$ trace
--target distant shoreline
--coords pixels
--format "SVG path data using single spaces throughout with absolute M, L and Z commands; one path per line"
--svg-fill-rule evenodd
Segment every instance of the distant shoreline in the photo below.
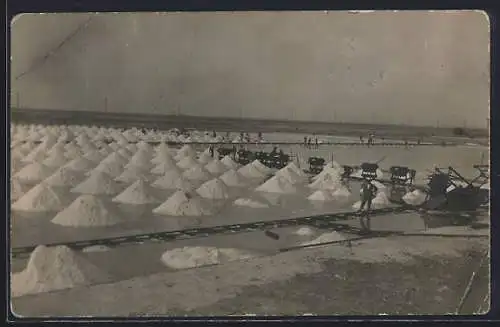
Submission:
M 410 126 L 320 122 L 265 120 L 235 118 L 231 117 L 207 117 L 120 113 L 87 111 L 75 111 L 11 108 L 11 121 L 21 123 L 66 124 L 79 124 L 115 127 L 135 127 L 164 129 L 177 128 L 196 129 L 223 132 L 230 131 L 234 132 L 265 133 L 295 133 L 353 137 L 365 136 L 371 133 L 375 134 L 377 138 L 382 138 L 415 141 L 420 138 L 424 142 L 478 143 L 484 145 L 489 143 L 488 131 L 479 129 L 467 129 L 468 134 L 474 137 L 456 137 L 452 128 L 445 128 Z

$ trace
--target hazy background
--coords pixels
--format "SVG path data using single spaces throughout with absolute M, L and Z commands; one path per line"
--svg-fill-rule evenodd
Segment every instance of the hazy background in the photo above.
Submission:
M 489 111 L 489 22 L 484 14 L 477 12 L 380 12 L 357 14 L 345 12 L 214 12 L 206 13 L 26 14 L 16 17 L 12 24 L 11 107 L 50 109 L 133 112 L 326 121 L 372 123 L 398 123 L 435 126 L 460 126 L 486 128 Z

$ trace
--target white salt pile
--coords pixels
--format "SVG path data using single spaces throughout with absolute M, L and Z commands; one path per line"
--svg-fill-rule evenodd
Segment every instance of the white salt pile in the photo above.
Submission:
M 342 185 L 338 188 L 332 193 L 333 197 L 337 198 L 341 198 L 341 197 L 345 198 L 346 197 L 350 197 L 351 195 L 351 193 L 347 187 L 343 185 Z
M 323 190 L 317 190 L 308 197 L 309 200 L 314 201 L 330 201 L 333 199 L 332 195 L 329 191 Z
M 234 201 L 234 204 L 238 206 L 241 206 L 253 208 L 269 208 L 269 205 L 258 201 L 247 198 L 241 198 Z
M 186 144 L 179 150 L 178 151 L 176 156 L 174 159 L 178 161 L 184 157 L 188 156 L 190 157 L 194 157 L 196 156 L 196 152 L 190 145 Z
M 128 159 L 126 158 L 130 159 L 134 156 L 130 152 L 124 148 L 120 148 L 116 150 L 117 153 L 122 156 L 122 157 Z
M 124 170 L 121 164 L 119 163 L 107 163 L 101 162 L 99 165 L 92 170 L 86 173 L 87 177 L 94 173 L 98 172 L 102 172 L 114 178 L 118 177 L 122 174 Z
M 175 193 L 157 208 L 153 209 L 153 213 L 162 215 L 179 216 L 196 216 L 209 215 L 212 213 L 210 209 L 203 205 L 203 203 L 197 198 L 188 193 L 182 191 L 178 191 Z
M 13 178 L 11 181 L 10 188 L 11 192 L 10 194 L 11 202 L 17 200 L 23 196 L 29 189 L 30 188 L 26 186 L 21 183 L 17 178 Z
M 323 176 L 315 180 L 313 183 L 309 184 L 309 187 L 315 189 L 324 190 L 328 190 L 332 191 L 336 190 L 342 185 L 341 180 L 341 176 L 337 174 L 327 173 L 326 172 Z
M 104 159 L 101 162 L 101 164 L 120 165 L 123 166 L 128 163 L 128 160 L 116 152 L 112 152 Z
M 58 168 L 64 165 L 68 162 L 68 159 L 67 159 L 62 151 L 55 151 L 44 160 L 43 159 L 42 163 L 47 166 L 50 167 Z
M 176 189 L 188 192 L 193 190 L 196 188 L 196 184 L 194 182 L 190 181 L 183 177 L 181 173 L 177 170 L 173 169 L 173 170 L 168 171 L 162 176 L 155 181 L 152 185 L 153 186 L 158 188 L 163 189 L 171 190 Z
M 102 252 L 106 252 L 111 250 L 111 248 L 107 246 L 101 245 L 92 245 L 94 246 L 89 246 L 82 249 L 82 252 L 85 253 Z
M 158 164 L 165 163 L 175 163 L 175 162 L 172 156 L 168 153 L 160 153 L 154 157 L 151 161 L 151 163 L 158 165 Z
M 285 167 L 281 169 L 274 175 L 276 176 L 280 176 L 284 178 L 290 182 L 292 184 L 296 184 L 300 183 L 304 181 L 304 178 L 300 176 L 292 169 L 288 167 Z
M 426 199 L 426 194 L 423 192 L 417 189 L 417 190 L 412 191 L 405 194 L 402 198 L 403 201 L 408 204 L 417 206 L 420 205 L 424 203 Z
M 126 166 L 128 168 L 132 166 L 144 167 L 150 169 L 151 163 L 151 156 L 144 150 L 140 150 L 135 154 L 134 154 Z
M 313 245 L 323 243 L 333 242 L 340 241 L 345 241 L 346 239 L 343 235 L 335 231 L 327 233 L 321 235 L 315 239 L 311 241 L 302 243 L 301 245 Z
M 21 160 L 23 161 L 21 162 L 25 163 L 42 162 L 46 157 L 46 149 L 42 149 L 38 147 L 33 150 Z
M 228 262 L 240 260 L 247 260 L 253 258 L 257 256 L 258 255 L 249 251 L 231 248 L 218 248 L 219 262 L 221 264 Z
M 388 206 L 389 204 L 390 206 L 390 202 L 385 192 L 381 191 L 379 191 L 376 195 L 372 202 L 373 207 L 377 209 L 383 208 Z
M 136 153 L 138 150 L 138 148 L 136 144 L 130 143 L 125 146 L 125 149 L 129 151 L 131 153 Z
M 177 163 L 177 166 L 182 169 L 188 169 L 199 165 L 199 164 L 193 157 L 187 156 L 183 158 Z
M 291 162 L 285 167 L 293 171 L 294 173 L 303 178 L 307 177 L 307 175 L 298 167 L 297 166 L 294 162 Z
M 238 172 L 239 173 L 244 177 L 249 179 L 253 179 L 257 180 L 258 179 L 262 179 L 266 177 L 266 174 L 259 170 L 253 165 L 250 163 L 239 169 Z
M 269 174 L 273 171 L 271 169 L 264 165 L 258 160 L 256 159 L 250 164 L 265 174 Z
M 95 167 L 95 163 L 83 157 L 79 157 L 81 158 L 76 158 L 72 160 L 65 165 L 64 164 L 63 168 L 67 168 L 75 171 L 84 172 L 92 169 Z
M 224 183 L 224 182 L 217 178 L 208 181 L 202 184 L 196 191 L 201 197 L 211 199 L 226 199 L 230 197 L 229 191 L 228 187 Z
M 204 165 L 208 164 L 210 162 L 214 159 L 210 154 L 204 152 L 204 153 L 201 154 L 198 159 L 198 162 Z
M 184 170 L 183 176 L 189 180 L 192 181 L 198 181 L 203 182 L 208 180 L 212 178 L 212 176 L 205 168 L 200 165 L 196 165 L 191 168 L 185 171 Z
M 143 151 L 148 154 L 151 154 L 153 151 L 154 150 L 152 146 L 148 143 L 143 140 L 142 140 L 137 143 L 137 148 L 141 151 Z
M 171 268 L 176 269 L 185 269 L 209 265 L 219 264 L 219 253 L 217 248 L 213 247 L 184 247 L 167 251 L 162 255 L 161 259 L 162 263 Z
M 289 194 L 298 192 L 297 191 L 297 189 L 287 180 L 283 177 L 279 176 L 274 176 L 263 184 L 256 188 L 255 190 L 258 191 L 262 192 L 279 193 L 285 193 Z
M 51 175 L 54 171 L 54 168 L 48 167 L 43 164 L 35 162 L 24 167 L 18 172 L 14 176 L 24 183 L 34 183 L 39 182 L 45 179 Z
M 127 183 L 132 183 L 140 179 L 147 180 L 145 181 L 151 182 L 153 181 L 153 177 L 146 171 L 142 168 L 137 166 L 131 166 L 131 167 L 124 170 L 115 180 L 120 182 Z
M 123 220 L 117 208 L 112 204 L 106 201 L 100 199 L 96 196 L 92 195 L 81 195 L 75 200 L 65 209 L 57 214 L 52 220 L 52 223 L 64 226 L 79 227 L 91 227 L 110 226 L 118 224 L 123 221 Z
M 309 227 L 302 227 L 293 233 L 296 235 L 301 236 L 311 236 L 316 234 L 316 232 L 312 229 Z
M 221 160 L 221 161 L 224 165 L 230 169 L 236 170 L 240 167 L 239 166 L 235 161 L 234 162 L 230 156 L 226 155 Z
M 243 176 L 239 173 L 236 171 L 232 169 L 230 169 L 223 174 L 219 177 L 227 186 L 234 187 L 239 187 L 244 186 L 247 182 Z
M 11 282 L 12 296 L 17 297 L 28 294 L 40 293 L 71 288 L 80 286 L 96 284 L 108 282 L 112 279 L 110 275 L 88 261 L 82 256 L 76 252 L 65 246 L 49 247 L 41 245 L 35 249 L 31 255 L 26 268 L 22 272 L 13 274 Z
M 43 181 L 48 185 L 53 186 L 67 186 L 74 187 L 83 181 L 84 177 L 83 173 L 76 171 L 66 167 L 62 167 L 53 174 Z
M 178 169 L 174 161 L 173 160 L 170 160 L 160 163 L 151 170 L 151 173 L 161 175 L 171 170 L 178 170 Z
M 159 203 L 163 202 L 155 195 L 155 190 L 148 184 L 143 179 L 139 179 L 114 198 L 113 197 L 113 202 L 117 202 L 127 204 L 132 204 L 139 205 L 155 203 Z
M 209 173 L 210 172 L 211 174 L 218 175 L 223 174 L 226 170 L 227 172 L 227 168 L 220 160 L 216 159 L 215 159 L 213 160 L 205 166 L 205 167 Z
M 101 195 L 114 195 L 120 192 L 122 188 L 113 180 L 111 176 L 105 173 L 100 171 L 96 171 L 89 176 L 86 180 L 79 184 L 70 191 L 76 193 L 88 194 Z
M 167 145 L 167 144 L 162 142 L 155 150 L 156 153 L 159 157 L 159 155 L 163 155 L 168 154 L 166 155 L 172 156 L 173 152 Z
M 103 156 L 100 152 L 96 150 L 92 150 L 92 151 L 86 153 L 83 157 L 84 158 L 95 163 L 99 163 L 103 160 Z
M 11 174 L 14 174 L 18 172 L 23 166 L 23 165 L 20 159 L 16 158 L 11 158 L 11 167 L 10 165 Z
M 17 200 L 17 201 L 13 203 L 11 208 L 15 210 L 33 212 L 39 212 L 56 211 L 62 209 L 67 203 L 63 195 L 50 186 L 43 182 L 36 186 L 31 189 Z

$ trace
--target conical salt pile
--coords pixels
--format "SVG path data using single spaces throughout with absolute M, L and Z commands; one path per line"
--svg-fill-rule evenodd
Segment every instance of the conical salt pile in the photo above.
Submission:
M 324 190 L 329 190 L 334 191 L 340 187 L 342 185 L 341 180 L 341 176 L 339 175 L 335 175 L 331 173 L 327 173 L 322 176 L 322 177 L 317 179 L 317 180 L 310 184 L 309 185 L 310 188 Z
M 38 147 L 33 150 L 21 160 L 25 163 L 42 162 L 46 157 L 46 150 Z
M 161 142 L 157 148 L 156 147 L 155 151 L 157 155 L 162 155 L 166 154 L 170 156 L 174 155 L 173 154 L 173 151 L 168 147 L 166 143 L 162 142 Z
M 79 157 L 81 158 L 76 158 L 72 160 L 62 167 L 64 168 L 68 168 L 72 170 L 77 171 L 84 172 L 92 169 L 95 167 L 95 163 L 83 157 Z
M 373 200 L 372 203 L 373 206 L 378 209 L 379 208 L 383 208 L 388 206 L 389 204 L 390 206 L 390 202 L 385 192 L 381 191 L 379 191 Z
M 239 173 L 244 177 L 250 179 L 262 179 L 266 177 L 266 174 L 259 170 L 253 165 L 250 163 L 239 169 L 238 172 Z
M 174 159 L 178 161 L 187 156 L 191 157 L 195 157 L 196 156 L 196 152 L 190 145 L 186 144 L 179 150 L 178 150 L 177 154 Z
M 78 253 L 65 246 L 49 247 L 39 245 L 32 253 L 28 262 L 26 269 L 18 273 L 12 274 L 11 286 L 13 298 L 28 294 L 33 294 L 53 291 L 72 288 L 80 286 L 104 283 L 111 281 L 112 279 L 110 275 L 94 265 Z
M 258 160 L 256 159 L 250 164 L 252 165 L 260 171 L 264 173 L 265 174 L 269 174 L 273 171 L 271 169 L 264 165 Z
M 123 172 L 124 170 L 121 164 L 117 163 L 111 164 L 113 163 L 107 163 L 101 162 L 99 165 L 92 170 L 86 173 L 87 177 L 96 172 L 103 172 L 115 178 L 119 177 Z
M 82 157 L 82 154 L 86 152 L 85 151 L 81 151 L 77 149 L 73 149 L 71 150 L 67 150 L 64 152 L 64 156 L 69 160 L 71 160 Z
M 138 148 L 136 144 L 131 143 L 131 144 L 126 145 L 125 148 L 127 150 L 131 153 L 136 153 L 138 150 Z
M 151 161 L 151 163 L 158 165 L 158 164 L 165 163 L 175 163 L 174 159 L 172 157 L 169 153 L 158 153 Z
M 163 202 L 154 195 L 155 191 L 151 186 L 147 184 L 145 180 L 139 179 L 134 183 L 113 199 L 114 202 L 139 205 L 145 204 L 156 203 L 160 203 Z
M 423 192 L 419 190 L 416 190 L 409 192 L 402 197 L 402 200 L 406 203 L 410 205 L 416 205 L 416 206 L 420 205 L 425 202 L 426 198 L 426 194 Z
M 67 203 L 63 200 L 63 195 L 56 191 L 50 186 L 43 182 L 34 187 L 21 197 L 12 205 L 12 209 L 22 211 L 37 212 L 56 211 L 62 209 Z
M 211 211 L 197 198 L 189 194 L 182 191 L 178 191 L 175 193 L 163 203 L 152 211 L 156 214 L 175 216 L 193 216 L 210 215 Z
M 276 176 L 280 176 L 284 178 L 290 182 L 292 184 L 296 184 L 300 183 L 304 181 L 304 179 L 295 172 L 295 171 L 288 167 L 285 167 L 281 169 L 274 175 Z
M 287 180 L 283 177 L 279 176 L 274 176 L 263 184 L 256 188 L 255 190 L 257 191 L 273 193 L 285 193 L 289 194 L 297 192 L 297 189 Z
M 177 189 L 185 191 L 190 191 L 195 188 L 195 184 L 192 182 L 184 178 L 179 170 L 173 169 L 168 171 L 162 176 L 155 181 L 152 186 L 162 189 Z
M 219 264 L 220 263 L 219 256 L 219 250 L 215 247 L 204 247 L 198 246 L 196 247 L 186 247 L 169 250 L 164 253 L 161 258 L 161 262 L 165 265 L 170 268 L 177 269 L 185 269 L 203 266 Z
M 338 169 L 334 167 L 329 166 L 325 166 L 321 172 L 317 175 L 312 177 L 313 182 L 314 181 L 324 178 L 326 175 L 339 176 L 342 174 L 342 170 Z
M 11 174 L 14 174 L 18 172 L 23 166 L 23 164 L 20 159 L 15 159 L 11 157 L 11 167 L 10 165 Z
M 230 156 L 226 155 L 221 160 L 221 161 L 224 165 L 230 169 L 238 170 L 239 166 L 235 161 L 234 162 Z
M 76 193 L 88 194 L 99 195 L 115 195 L 121 191 L 122 189 L 112 178 L 111 176 L 105 173 L 100 171 L 96 171 L 90 175 L 90 177 L 72 189 L 71 188 L 71 192 Z
M 124 166 L 128 161 L 127 159 L 115 152 L 111 152 L 103 161 L 102 159 L 101 164 L 118 164 L 122 166 Z
M 191 168 L 187 170 L 183 173 L 183 176 L 192 181 L 198 181 L 203 182 L 208 180 L 212 178 L 211 174 L 203 167 L 199 165 L 196 165 Z
M 131 166 L 131 167 L 124 170 L 115 180 L 120 182 L 127 183 L 131 183 L 136 181 L 140 179 L 143 179 L 147 181 L 153 181 L 153 178 L 147 171 L 140 167 L 135 166 Z
M 294 162 L 290 162 L 286 167 L 286 168 L 290 169 L 296 174 L 302 178 L 306 177 L 307 176 L 300 168 L 296 166 Z
M 22 197 L 29 189 L 29 187 L 27 187 L 20 182 L 17 178 L 13 178 L 11 181 L 10 188 L 11 192 L 10 195 L 11 201 L 15 201 Z
M 102 154 L 98 151 L 96 150 L 94 150 L 84 154 L 83 158 L 84 158 L 95 163 L 100 163 L 103 159 L 104 158 Z
M 28 165 L 24 167 L 18 172 L 14 176 L 24 183 L 34 183 L 39 182 L 50 176 L 54 171 L 54 169 L 37 162 Z
M 332 196 L 329 191 L 323 190 L 317 190 L 308 197 L 309 200 L 314 201 L 330 201 L 332 200 Z
M 117 208 L 110 202 L 101 200 L 95 195 L 86 194 L 80 196 L 70 204 L 67 208 L 60 212 L 52 219 L 52 223 L 64 226 L 79 227 L 90 227 L 111 226 L 121 223 L 123 220 Z
M 130 159 L 132 158 L 132 154 L 127 150 L 124 148 L 120 148 L 115 151 L 124 158 L 126 159 Z
M 197 193 L 204 198 L 213 199 L 226 199 L 230 197 L 228 189 L 224 182 L 217 178 L 211 180 L 204 183 L 197 189 Z
M 247 182 L 243 176 L 239 173 L 236 171 L 232 169 L 230 169 L 223 174 L 219 177 L 227 186 L 234 187 L 239 187 L 244 186 Z
M 219 158 L 220 154 L 219 153 L 215 148 L 213 151 L 213 157 L 211 155 L 210 148 L 209 146 L 208 148 L 206 148 L 202 154 L 207 154 L 211 156 L 212 158 Z
M 56 151 L 54 152 L 42 162 L 45 166 L 51 167 L 58 168 L 66 164 L 68 161 L 64 154 L 64 153 L 61 149 L 60 151 Z
M 312 236 L 316 234 L 316 233 L 312 228 L 308 227 L 301 227 L 295 232 L 294 233 L 295 235 L 302 236 Z
M 161 163 L 154 167 L 151 171 L 151 173 L 160 175 L 164 174 L 168 171 L 173 169 L 178 170 L 179 170 L 173 160 L 169 161 L 165 161 Z
M 66 167 L 62 167 L 53 174 L 43 181 L 48 185 L 53 186 L 67 186 L 74 187 L 80 183 L 84 178 L 83 173 L 76 171 Z
M 213 160 L 204 167 L 211 173 L 215 175 L 219 175 L 222 174 L 228 170 L 228 169 L 219 159 L 215 159 Z
M 234 204 L 238 206 L 241 206 L 253 208 L 269 208 L 269 205 L 261 202 L 246 198 L 241 198 L 234 201 Z
M 349 197 L 351 196 L 351 192 L 349 190 L 346 186 L 342 185 L 334 191 L 333 190 L 332 196 L 336 198 Z
M 182 158 L 177 164 L 178 167 L 182 169 L 189 169 L 195 166 L 199 165 L 199 164 L 194 158 L 190 156 L 185 156 L 187 157 Z
M 149 170 L 151 167 L 151 156 L 144 150 L 140 150 L 135 154 L 134 154 L 126 166 L 128 168 L 132 166 L 135 166 L 147 168 Z
M 199 156 L 198 161 L 198 162 L 204 165 L 208 164 L 210 162 L 214 159 L 210 154 L 207 153 L 203 153 Z
M 137 144 L 137 148 L 140 150 L 144 151 L 148 154 L 151 154 L 153 151 L 154 150 L 152 146 L 148 143 L 142 140 L 143 141 L 138 142 Z

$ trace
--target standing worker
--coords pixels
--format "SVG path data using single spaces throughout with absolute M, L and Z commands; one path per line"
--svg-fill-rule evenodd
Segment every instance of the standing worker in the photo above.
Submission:
M 370 222 L 369 213 L 371 209 L 372 202 L 378 190 L 376 186 L 372 184 L 371 180 L 365 178 L 361 186 L 361 203 L 359 208 L 358 213 L 363 213 L 363 209 L 365 214 L 360 217 L 361 227 L 365 230 L 370 230 Z M 366 209 L 364 211 L 365 205 Z
M 307 136 L 304 136 L 304 147 L 307 148 Z
M 318 137 L 315 138 L 315 144 L 317 150 L 319 148 Z

